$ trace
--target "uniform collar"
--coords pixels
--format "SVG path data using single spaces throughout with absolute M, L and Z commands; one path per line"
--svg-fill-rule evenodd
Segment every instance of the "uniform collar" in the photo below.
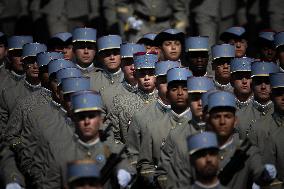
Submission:
M 164 111 L 170 110 L 171 109 L 171 105 L 167 105 L 163 103 L 163 102 L 159 97 L 157 100 L 157 103 L 156 103 L 159 108 L 160 109 Z
M 253 98 L 253 94 L 252 96 L 247 99 L 247 100 L 243 102 L 239 100 L 236 98 L 236 104 L 239 109 L 241 109 L 249 105 L 252 101 L 254 97 Z
M 84 68 L 77 64 L 76 63 L 77 68 L 78 68 L 83 72 L 89 72 L 93 70 L 94 68 L 94 66 L 92 62 L 88 67 Z
M 42 87 L 43 92 L 44 92 L 50 96 L 51 96 L 52 92 L 48 89 L 44 87 Z
M 137 83 L 135 86 L 133 86 L 130 84 L 125 80 L 123 80 L 122 85 L 122 86 L 130 92 L 132 92 L 132 93 L 137 91 L 138 87 Z
M 139 89 L 138 88 L 137 95 L 138 95 L 145 101 L 149 103 L 150 102 L 154 101 L 157 97 L 157 92 L 156 88 L 152 93 L 146 93 L 143 91 Z
M 10 72 L 13 78 L 17 79 L 18 80 L 23 79 L 25 76 L 25 74 L 19 75 L 21 74 L 18 74 L 12 70 Z
M 4 68 L 5 64 L 5 61 L 2 61 L 0 65 L 0 69 Z
M 231 90 L 234 88 L 232 87 L 230 81 L 229 83 L 224 85 L 219 83 L 215 78 L 213 81 L 216 87 L 222 90 Z
M 219 187 L 217 186 L 221 184 L 220 183 L 219 180 L 217 183 L 207 186 L 209 185 L 205 185 L 198 181 L 194 181 L 196 182 L 193 184 L 198 185 L 196 186 L 201 188 L 208 189 L 213 189 Z
M 109 79 L 111 80 L 115 78 L 120 78 L 120 81 L 123 81 L 124 76 L 122 71 L 121 68 L 116 72 L 114 73 L 109 72 L 106 70 L 103 71 L 104 76 Z
M 56 102 L 57 101 L 52 100 L 51 102 L 56 108 L 60 108 L 61 106 L 61 104 Z
M 180 114 L 178 114 L 172 110 L 170 110 L 170 111 L 171 118 L 172 116 L 175 121 L 180 121 L 184 119 L 189 120 L 193 119 L 192 118 L 192 114 L 190 110 L 190 108 L 187 108 L 185 111 Z
M 25 78 L 24 83 L 25 85 L 33 90 L 40 89 L 41 88 L 41 84 L 40 83 L 36 85 L 34 85 L 30 84 Z
M 100 141 L 99 137 L 92 142 L 90 143 L 86 143 L 81 140 L 77 134 L 74 134 L 76 139 L 77 139 L 78 143 L 87 148 L 89 148 L 96 145 L 96 144 L 100 142 Z
M 196 130 L 198 130 L 202 131 L 202 132 L 206 130 L 206 122 L 200 121 L 195 120 L 193 116 L 190 122 Z
M 252 103 L 254 108 L 258 110 L 259 112 L 266 113 L 272 108 L 273 108 L 273 104 L 272 101 L 270 101 L 267 103 L 263 105 L 264 104 L 261 104 L 254 99 L 253 99 Z

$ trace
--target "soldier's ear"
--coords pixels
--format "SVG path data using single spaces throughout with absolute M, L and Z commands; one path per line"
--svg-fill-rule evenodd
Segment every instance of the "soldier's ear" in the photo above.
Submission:
M 236 128 L 239 123 L 239 119 L 237 115 L 235 115 L 234 128 Z

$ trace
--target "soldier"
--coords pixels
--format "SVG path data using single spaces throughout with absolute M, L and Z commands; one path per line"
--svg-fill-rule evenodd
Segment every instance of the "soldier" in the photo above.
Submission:
M 240 137 L 242 138 L 247 136 L 250 134 L 252 127 L 256 121 L 265 120 L 267 116 L 269 116 L 274 112 L 272 100 L 270 100 L 271 88 L 269 78 L 269 74 L 279 72 L 279 67 L 275 63 L 271 62 L 253 62 L 251 66 L 252 89 L 254 94 L 254 99 L 253 97 L 252 103 L 249 104 L 248 111 L 239 112 L 238 116 L 240 121 L 239 128 Z
M 102 103 L 100 95 L 92 91 L 82 91 L 73 94 L 71 98 L 72 103 L 74 120 L 76 129 L 72 138 L 62 141 L 56 145 L 50 147 L 50 158 L 48 158 L 48 164 L 51 166 L 47 172 L 45 182 L 46 188 L 61 188 L 67 183 L 66 176 L 67 162 L 84 159 L 91 159 L 96 160 L 98 168 L 101 170 L 106 164 L 112 153 L 121 155 L 121 151 L 124 150 L 123 145 L 104 142 L 100 140 L 99 129 L 102 124 L 101 114 L 102 112 Z M 117 174 L 118 183 L 123 187 L 127 186 L 131 179 L 131 174 L 133 170 L 128 165 L 127 160 L 122 157 L 123 161 L 117 165 Z
M 134 55 L 134 76 L 137 80 L 138 89 L 137 93 L 125 94 L 119 94 L 113 98 L 113 107 L 108 120 L 110 122 L 116 142 L 120 142 L 124 143 L 127 139 L 127 131 L 132 120 L 132 117 L 135 112 L 140 110 L 147 105 L 152 102 L 156 100 L 157 95 L 155 87 L 156 79 L 154 73 L 155 64 L 158 60 L 158 57 L 156 53 L 151 53 L 139 52 Z
M 221 90 L 229 91 L 231 92 L 233 91 L 233 87 L 231 85 L 230 81 L 231 77 L 230 70 L 230 62 L 235 56 L 235 47 L 231 45 L 227 44 L 222 44 L 220 45 L 216 45 L 212 47 L 212 69 L 215 73 L 214 82 L 216 89 Z
M 235 113 L 237 109 L 235 97 L 232 93 L 223 91 L 211 93 L 208 98 L 208 106 L 209 116 L 208 123 L 210 127 L 217 135 L 220 152 L 220 169 L 219 178 L 222 185 L 232 188 L 251 188 L 253 182 L 262 185 L 268 184 L 276 177 L 276 171 L 274 166 L 270 164 L 263 165 L 262 159 L 258 149 L 250 143 L 250 140 L 241 140 L 238 134 L 233 131 L 237 123 L 237 117 Z
M 100 180 L 101 178 L 101 174 L 95 160 L 77 160 L 72 162 L 68 162 L 67 169 L 67 171 L 68 189 L 79 189 L 83 187 L 88 187 L 88 189 L 103 189 L 103 186 Z
M 159 54 L 160 49 L 159 49 L 157 44 L 155 42 L 155 37 L 158 35 L 155 33 L 146 33 L 148 34 L 144 34 L 137 42 L 139 44 L 143 44 L 145 47 L 147 52 L 158 52 Z
M 101 94 L 104 105 L 104 110 L 108 113 L 110 112 L 113 106 L 113 99 L 116 95 L 121 94 L 123 94 L 136 93 L 138 88 L 137 87 L 137 81 L 134 75 L 134 71 L 133 54 L 137 53 L 138 52 L 146 52 L 144 46 L 140 44 L 130 43 L 122 43 L 120 47 L 121 64 L 121 68 L 124 76 L 124 78 L 122 82 L 111 86 L 101 91 Z
M 48 42 L 48 48 L 52 51 L 58 52 L 62 52 L 64 55 L 64 59 L 71 60 L 73 60 L 73 51 L 72 38 L 72 34 L 68 32 L 60 32 L 62 33 L 57 33 L 50 38 Z
M 25 77 L 25 73 L 22 62 L 21 63 L 21 58 L 23 46 L 24 44 L 33 42 L 33 40 L 32 36 L 13 36 L 8 39 L 8 57 L 10 61 L 9 65 L 8 66 L 8 72 L 7 77 L 3 78 L 1 82 L 1 89 L 5 88 L 9 88 L 9 87 L 14 85 Z
M 142 133 L 141 147 L 140 147 L 138 160 L 137 167 L 140 172 L 141 176 L 144 177 L 146 183 L 150 184 L 154 184 L 154 175 L 156 171 L 156 166 L 159 164 L 161 149 L 165 144 L 165 140 L 169 133 L 171 129 L 185 125 L 187 125 L 189 120 L 191 120 L 191 114 L 188 101 L 188 95 L 187 88 L 186 84 L 187 78 L 192 76 L 192 73 L 186 68 L 179 67 L 168 70 L 167 75 L 167 91 L 166 96 L 168 101 L 171 106 L 171 110 L 167 111 L 167 113 L 159 119 L 147 123 L 146 127 Z
M 195 76 L 202 76 L 207 75 L 207 68 L 209 56 L 208 54 L 209 50 L 208 41 L 208 37 L 205 37 L 197 36 L 195 37 L 189 37 L 185 39 L 185 49 L 186 55 L 185 53 L 186 61 L 186 67 L 187 65 L 192 72 L 194 77 Z
M 190 166 L 185 168 L 184 165 L 187 164 L 189 165 L 188 158 L 188 154 L 186 142 L 186 138 L 191 135 L 200 131 L 204 131 L 206 129 L 206 125 L 203 114 L 202 109 L 202 105 L 201 98 L 202 94 L 210 90 L 214 89 L 214 84 L 211 78 L 205 77 L 191 77 L 187 79 L 187 88 L 189 95 L 189 106 L 192 113 L 192 119 L 182 126 L 171 129 L 167 138 L 164 145 L 161 150 L 161 155 L 160 162 L 157 173 L 159 179 L 166 178 L 167 188 L 179 186 L 182 183 L 188 181 L 189 177 L 192 177 L 192 174 L 189 168 Z
M 258 40 L 259 48 L 260 58 L 262 61 L 275 62 L 276 62 L 276 52 L 274 44 L 274 38 L 275 32 L 273 31 L 262 31 L 264 32 L 260 32 L 258 36 Z
M 38 65 L 36 62 L 36 54 L 40 52 L 43 52 L 47 50 L 45 45 L 44 44 L 36 43 L 28 43 L 23 46 L 23 50 L 22 59 L 26 75 L 25 79 L 21 81 L 15 86 L 10 87 L 3 90 L 1 95 L 0 104 L 0 112 L 1 122 L 5 125 L 8 121 L 11 114 L 16 105 L 19 100 L 20 99 L 25 97 L 40 89 L 41 87 L 40 81 L 39 78 L 39 70 Z
M 227 189 L 220 182 L 218 178 L 218 173 L 220 161 L 219 156 L 219 148 L 216 134 L 212 132 L 201 132 L 203 133 L 196 134 L 188 137 L 187 142 L 188 149 L 189 153 L 189 157 L 191 165 L 194 168 L 196 176 L 194 183 L 191 187 L 195 189 L 204 189 L 208 188 L 215 189 Z
M 159 32 L 164 29 L 174 27 L 172 28 L 179 29 L 185 31 L 186 26 L 187 26 L 186 1 L 183 0 L 167 1 L 158 0 L 154 1 L 149 1 L 141 0 L 137 1 L 129 2 L 125 0 L 120 0 L 117 4 L 117 10 L 119 18 L 120 18 L 125 26 L 124 29 L 127 33 L 126 33 L 128 41 L 137 41 L 137 38 L 141 36 L 146 33 L 153 32 Z
M 72 38 L 73 50 L 76 61 L 75 61 L 79 69 L 83 72 L 85 76 L 89 76 L 93 74 L 92 70 L 93 71 L 95 71 L 94 63 L 96 52 L 96 36 L 97 32 L 96 29 L 90 28 L 77 28 L 73 30 L 72 34 Z
M 280 32 L 276 34 L 274 38 L 274 43 L 276 50 L 276 58 L 277 62 L 280 67 L 280 71 L 283 72 L 284 72 L 284 32 Z
M 124 78 L 123 73 L 120 66 L 121 65 L 120 48 L 122 41 L 121 37 L 117 35 L 107 35 L 109 36 L 104 36 L 98 39 L 97 45 L 98 47 L 98 58 L 103 67 L 103 69 L 98 71 L 90 76 L 92 89 L 97 91 L 101 91 L 115 84 L 122 82 L 123 78 Z
M 166 97 L 167 87 L 167 82 L 166 75 L 168 70 L 172 68 L 180 66 L 180 62 L 174 61 L 161 61 L 155 64 L 155 69 L 156 83 L 156 87 L 158 91 L 158 96 L 157 100 L 142 109 L 134 114 L 128 132 L 128 140 L 125 142 L 127 143 L 132 160 L 132 164 L 137 164 L 137 161 L 142 138 L 142 131 L 146 129 L 146 125 L 150 122 L 157 120 L 164 116 L 166 112 L 170 109 L 169 103 Z
M 240 57 L 244 57 L 246 55 L 246 51 L 248 46 L 247 41 L 246 31 L 245 28 L 241 27 L 231 27 L 227 29 L 220 35 L 220 40 L 224 41 L 223 42 L 231 44 L 235 46 L 235 57 L 240 58 Z
M 250 58 L 244 57 L 242 58 L 234 58 L 230 63 L 231 81 L 231 85 L 232 85 L 234 89 L 234 93 L 236 97 L 238 111 L 239 110 L 245 111 L 248 107 L 248 105 L 252 102 L 253 96 L 251 88 L 251 81 L 252 83 L 251 74 L 251 64 L 252 60 Z
M 167 60 L 176 61 L 180 61 L 182 55 L 184 42 L 184 33 L 178 30 L 174 29 L 166 29 L 159 33 L 155 38 L 155 42 L 156 44 L 159 48 L 161 52 L 160 56 L 160 60 Z

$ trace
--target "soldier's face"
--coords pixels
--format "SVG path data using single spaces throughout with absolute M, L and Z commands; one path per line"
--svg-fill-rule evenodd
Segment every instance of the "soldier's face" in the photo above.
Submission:
M 236 46 L 235 47 L 235 55 L 237 58 L 245 56 L 247 47 L 247 41 L 244 39 L 231 39 L 229 40 L 229 44 Z
M 55 47 L 55 52 L 60 52 L 64 54 L 64 59 L 68 60 L 72 60 L 73 58 L 73 45 L 69 44 L 71 45 L 61 46 L 59 46 Z
M 180 81 L 182 82 L 173 81 L 172 83 L 168 84 L 167 97 L 168 101 L 169 101 L 172 108 L 184 110 L 188 108 L 189 104 L 189 100 L 187 88 L 186 82 Z
M 99 111 L 86 111 L 88 112 L 83 112 L 77 113 L 74 115 L 77 126 L 78 133 L 80 138 L 86 141 L 86 140 L 88 141 L 94 138 L 94 137 L 98 137 L 100 126 L 102 125 L 102 121 L 101 112 Z
M 12 70 L 16 72 L 17 73 L 22 72 L 24 71 L 23 66 L 21 59 L 21 55 L 22 51 L 20 50 L 12 50 L 14 51 L 9 51 L 9 59 L 11 62 L 11 64 Z
M 88 67 L 93 61 L 95 57 L 96 53 L 96 47 L 94 43 L 85 42 L 83 43 L 78 42 L 80 43 L 75 43 L 74 48 L 75 56 L 78 64 L 82 67 Z
M 167 92 L 167 81 L 166 76 L 158 76 L 157 79 L 157 83 L 156 83 L 159 96 L 163 101 L 164 103 L 167 102 L 166 94 Z
M 138 69 L 140 70 L 135 70 L 135 77 L 137 78 L 138 86 L 139 89 L 148 93 L 152 92 L 154 91 L 156 82 L 155 71 L 154 69 Z
M 36 62 L 36 58 L 34 57 L 28 57 L 23 60 L 25 68 L 26 76 L 32 78 L 38 78 L 39 74 L 39 68 Z
M 123 58 L 121 61 L 121 65 L 123 73 L 124 71 L 124 76 L 127 81 L 129 81 L 136 80 L 134 76 L 135 69 L 134 68 L 133 58 Z
M 6 55 L 7 57 L 7 49 L 4 44 L 0 44 L 0 60 L 3 60 Z
M 201 98 L 202 93 L 190 93 L 189 96 L 190 107 L 192 114 L 195 118 L 198 118 L 198 120 L 201 120 L 203 115 L 202 103 Z
M 265 61 L 270 61 L 274 62 L 275 60 L 276 50 L 272 47 L 266 46 L 261 48 L 261 52 L 262 60 Z
M 249 72 L 235 72 L 237 73 L 233 73 L 231 78 L 233 87 L 234 87 L 234 93 L 238 96 L 247 95 L 252 93 L 251 86 L 252 81 L 251 77 L 251 73 Z
M 206 149 L 197 152 L 194 154 L 193 155 L 194 166 L 197 174 L 199 178 L 209 179 L 217 176 L 217 175 L 219 168 L 219 160 L 218 151 L 215 149 Z
M 208 63 L 208 58 L 209 58 L 207 50 L 206 52 L 202 52 L 200 51 L 198 52 L 191 52 L 187 54 L 187 56 L 189 60 L 189 66 L 191 70 L 193 73 L 206 70 Z
M 181 42 L 178 40 L 167 40 L 163 42 L 162 45 L 161 49 L 165 60 L 169 60 L 176 61 L 180 59 L 182 48 Z
M 219 137 L 223 138 L 227 138 L 231 136 L 233 132 L 235 126 L 237 122 L 237 120 L 234 112 L 225 109 L 221 109 L 217 108 L 217 109 L 211 111 L 209 117 L 209 123 L 212 129 L 217 135 Z
M 277 89 L 272 89 L 272 99 L 274 103 L 275 107 L 275 111 L 277 111 L 279 113 L 283 114 L 284 112 L 284 89 L 282 88 L 275 88 Z
M 149 45 L 145 45 L 146 51 L 147 52 L 154 52 L 158 53 L 158 56 L 161 52 L 159 51 L 161 51 L 159 47 Z
M 104 50 L 99 53 L 99 55 L 102 60 L 104 67 L 107 71 L 112 72 L 112 73 L 118 71 L 120 69 L 121 61 L 120 53 L 119 49 L 111 49 L 107 50 Z
M 252 82 L 254 97 L 259 103 L 265 103 L 269 101 L 270 99 L 271 89 L 270 80 L 269 82 L 269 77 L 263 77 L 257 76 L 259 77 L 253 77 Z
M 215 72 L 215 74 L 216 78 L 220 78 L 224 79 L 229 80 L 231 75 L 230 72 L 230 59 L 222 58 L 213 63 L 213 69 Z

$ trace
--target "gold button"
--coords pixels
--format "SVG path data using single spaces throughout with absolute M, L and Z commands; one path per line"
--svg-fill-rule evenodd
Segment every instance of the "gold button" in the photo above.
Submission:
M 147 104 L 150 102 L 147 100 L 144 102 Z
M 224 158 L 224 156 L 220 156 L 220 159 L 223 160 Z
M 90 157 L 91 157 L 91 152 L 87 152 L 87 156 Z
M 115 82 L 112 80 L 111 83 L 112 84 Z

